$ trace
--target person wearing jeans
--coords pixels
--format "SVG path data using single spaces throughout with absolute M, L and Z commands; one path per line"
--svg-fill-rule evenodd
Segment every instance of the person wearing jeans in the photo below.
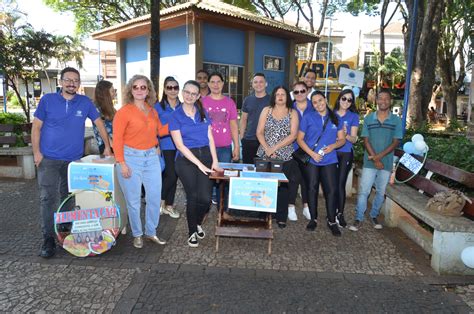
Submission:
M 372 186 L 375 182 L 376 196 L 372 204 L 372 209 L 370 213 L 370 219 L 375 229 L 383 229 L 377 218 L 384 199 L 385 190 L 388 183 L 393 165 L 393 151 L 399 144 L 400 139 L 403 139 L 401 119 L 390 112 L 391 102 L 391 95 L 389 90 L 381 90 L 378 94 L 376 100 L 378 110 L 365 117 L 361 137 L 364 137 L 364 144 L 365 148 L 362 175 L 359 186 L 359 193 L 356 208 L 356 217 L 354 223 L 348 228 L 353 231 L 358 231 L 364 218 L 364 214 L 367 208 L 367 200 L 370 194 Z
M 167 242 L 157 237 L 156 232 L 159 223 L 161 194 L 161 169 L 159 157 L 160 153 L 158 137 L 166 135 L 168 131 L 167 126 L 162 126 L 157 111 L 150 105 L 156 102 L 156 96 L 152 82 L 144 75 L 135 75 L 130 79 L 125 88 L 124 100 L 126 104 L 116 113 L 113 123 L 114 150 L 116 158 L 119 183 L 125 197 L 132 234 L 134 247 L 139 249 L 143 247 L 143 232 L 140 214 L 141 200 L 141 187 L 144 186 L 146 196 L 145 239 L 163 246 Z
M 173 112 L 169 119 L 169 129 L 174 142 L 179 152 L 176 161 L 176 168 L 178 176 L 183 184 L 184 189 L 186 193 L 186 212 L 188 224 L 188 240 L 187 242 L 190 247 L 199 247 L 198 239 L 201 240 L 205 238 L 205 232 L 202 227 L 203 219 L 210 205 L 213 182 L 208 176 L 212 171 L 219 171 L 217 154 L 212 133 L 210 120 L 200 101 L 199 83 L 191 80 L 185 83 L 182 90 L 183 104 Z
M 41 225 L 43 241 L 39 255 L 44 258 L 52 257 L 56 251 L 56 244 L 54 226 L 54 211 L 58 208 L 59 202 L 64 200 L 68 196 L 67 177 L 67 169 L 70 162 L 81 158 L 84 153 L 84 143 L 85 121 L 88 117 L 93 121 L 97 128 L 104 145 L 104 154 L 110 157 L 111 151 L 108 134 L 97 110 L 88 97 L 76 94 L 80 84 L 80 74 L 76 68 L 67 67 L 61 71 L 60 76 L 61 92 L 47 94 L 42 97 L 35 113 L 32 125 L 32 146 L 34 162 L 38 170 L 38 182 L 40 198 Z

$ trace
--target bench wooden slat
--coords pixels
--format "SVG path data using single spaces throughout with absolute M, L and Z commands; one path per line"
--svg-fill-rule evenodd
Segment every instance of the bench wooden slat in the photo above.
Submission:
M 12 145 L 16 144 L 17 137 L 15 136 L 0 136 L 0 145 L 4 145 L 5 144 L 9 145 L 14 144 Z
M 23 136 L 23 140 L 26 144 L 30 144 L 31 142 L 31 135 L 25 135 Z
M 269 229 L 252 228 L 238 227 L 216 227 L 215 236 L 226 236 L 235 237 L 250 238 L 273 239 L 273 231 Z
M 446 191 L 450 189 L 443 185 L 419 175 L 417 175 L 406 183 L 411 186 L 417 189 L 421 189 L 422 190 L 429 195 L 432 196 L 441 191 Z M 396 174 L 396 178 L 400 181 L 407 179 L 412 175 L 412 173 L 400 167 L 399 167 Z
M 15 125 L 11 124 L 0 124 L 0 132 L 13 132 L 15 127 Z

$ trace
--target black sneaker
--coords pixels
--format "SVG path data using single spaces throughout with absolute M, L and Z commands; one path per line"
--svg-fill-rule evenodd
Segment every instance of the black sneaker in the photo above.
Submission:
M 347 226 L 347 223 L 346 223 L 343 213 L 339 213 L 338 215 L 337 213 L 336 220 L 337 224 L 338 222 L 339 227 L 344 228 L 348 227 Z
M 44 241 L 39 255 L 44 258 L 49 258 L 55 255 L 56 247 L 55 241 L 54 237 L 49 237 L 44 240 Z
M 374 229 L 375 229 L 379 230 L 383 228 L 382 224 L 379 223 L 377 219 L 378 218 L 371 218 L 371 221 L 373 225 Z
M 312 220 L 307 224 L 306 229 L 309 231 L 314 231 L 316 229 L 317 225 L 317 220 Z
M 188 238 L 188 242 L 187 240 L 189 246 L 192 247 L 198 247 L 199 244 L 197 239 L 197 235 L 198 234 L 194 233 Z
M 327 224 L 332 233 L 333 236 L 341 236 L 341 231 L 339 229 L 337 221 L 332 223 L 328 221 Z

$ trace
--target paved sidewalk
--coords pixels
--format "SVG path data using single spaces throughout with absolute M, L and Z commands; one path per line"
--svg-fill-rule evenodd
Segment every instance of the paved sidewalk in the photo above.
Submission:
M 367 222 L 359 232 L 344 230 L 341 238 L 333 237 L 324 223 L 325 211 L 320 211 L 320 220 L 316 232 L 305 231 L 306 221 L 299 210 L 299 222 L 289 222 L 286 229 L 276 229 L 272 256 L 266 254 L 267 242 L 262 240 L 222 238 L 220 242 L 220 251 L 216 253 L 214 236 L 215 210 L 211 212 L 204 226 L 207 235 L 196 250 L 186 245 L 187 232 L 185 217 L 175 220 L 162 215 L 158 234 L 170 242 L 165 246 L 155 246 L 146 242 L 142 250 L 133 249 L 130 235 L 121 236 L 113 249 L 102 256 L 86 258 L 75 258 L 60 248 L 55 258 L 47 260 L 37 257 L 41 242 L 36 181 L 0 179 L 0 312 L 24 311 L 125 312 L 159 311 L 166 312 L 372 312 L 469 312 L 474 304 L 474 277 L 437 276 L 430 268 L 428 256 L 398 230 L 387 228 L 377 232 Z M 348 222 L 353 218 L 354 199 L 350 199 L 347 206 Z M 183 195 L 180 191 L 176 199 L 183 204 Z M 184 211 L 182 204 L 178 210 Z

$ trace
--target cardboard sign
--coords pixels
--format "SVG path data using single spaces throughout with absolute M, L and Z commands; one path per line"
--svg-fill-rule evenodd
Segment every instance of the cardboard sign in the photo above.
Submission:
M 408 169 L 415 174 L 417 174 L 421 169 L 423 165 L 422 163 L 415 158 L 410 155 L 411 154 L 404 153 L 402 157 L 400 159 L 400 163 L 402 164 Z
M 277 198 L 278 192 L 278 180 L 274 179 L 241 178 L 230 178 L 229 197 L 229 208 L 252 211 L 276 213 Z
M 339 74 L 339 83 L 344 85 L 355 86 L 362 88 L 363 84 L 364 76 L 364 72 L 345 68 L 341 68 Z

